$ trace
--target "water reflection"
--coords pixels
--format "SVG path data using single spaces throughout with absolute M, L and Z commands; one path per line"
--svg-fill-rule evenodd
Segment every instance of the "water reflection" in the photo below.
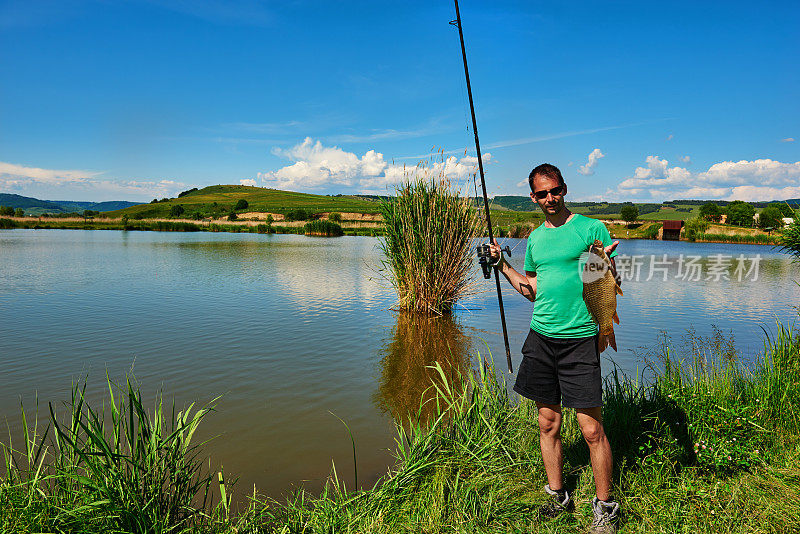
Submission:
M 468 369 L 471 339 L 463 330 L 460 324 L 450 316 L 431 317 L 399 311 L 396 315 L 396 324 L 380 350 L 382 356 L 380 385 L 374 396 L 374 400 L 381 410 L 390 414 L 394 420 L 403 423 L 411 420 L 426 423 L 435 409 L 435 383 L 441 384 L 441 377 L 438 371 L 432 367 L 438 362 L 449 384 L 457 384 L 459 375 L 464 376 Z

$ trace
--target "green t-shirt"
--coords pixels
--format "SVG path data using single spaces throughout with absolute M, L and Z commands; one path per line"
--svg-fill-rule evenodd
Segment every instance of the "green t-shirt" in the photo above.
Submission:
M 527 243 L 524 270 L 536 273 L 537 285 L 531 328 L 543 335 L 558 338 L 574 338 L 594 336 L 597 332 L 597 326 L 590 314 L 583 299 L 582 266 L 587 258 L 580 255 L 588 251 L 589 245 L 599 238 L 605 247 L 613 243 L 609 233 L 602 221 L 574 214 L 567 222 L 559 227 L 549 228 L 542 224 L 530 234 Z M 610 255 L 616 257 L 616 251 Z

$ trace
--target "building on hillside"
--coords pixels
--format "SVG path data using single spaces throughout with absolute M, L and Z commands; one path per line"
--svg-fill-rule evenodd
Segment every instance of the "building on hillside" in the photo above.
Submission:
M 662 236 L 662 240 L 679 240 L 681 230 L 685 222 L 681 220 L 663 220 Z
M 783 225 L 784 227 L 789 225 L 793 223 L 794 221 L 794 219 L 790 217 L 785 217 L 783 218 L 782 219 Z

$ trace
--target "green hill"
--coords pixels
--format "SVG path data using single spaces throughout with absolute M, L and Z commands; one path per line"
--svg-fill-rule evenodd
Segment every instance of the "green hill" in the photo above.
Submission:
M 203 217 L 217 217 L 226 215 L 232 211 L 239 200 L 244 199 L 248 204 L 247 209 L 238 211 L 248 211 L 282 213 L 297 209 L 303 209 L 313 213 L 336 211 L 341 212 L 378 213 L 378 202 L 352 196 L 339 195 L 333 196 L 302 193 L 248 186 L 228 185 L 216 185 L 182 193 L 179 197 L 154 201 L 149 204 L 142 204 L 105 213 L 112 218 L 127 215 L 132 218 L 155 218 L 168 217 L 173 206 L 180 205 L 184 210 L 183 217 L 189 217 L 198 212 Z
M 15 208 L 22 208 L 27 215 L 40 215 L 44 213 L 48 213 L 57 214 L 61 213 L 82 212 L 86 210 L 103 211 L 120 209 L 138 204 L 134 202 L 124 201 L 108 201 L 102 202 L 74 201 L 43 200 L 32 197 L 28 197 L 15 194 L 0 193 L 0 206 L 9 206 Z

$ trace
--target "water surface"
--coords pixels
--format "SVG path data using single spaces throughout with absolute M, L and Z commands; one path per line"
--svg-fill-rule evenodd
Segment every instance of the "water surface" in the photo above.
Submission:
M 490 349 L 500 371 L 506 365 L 493 282 L 476 281 L 481 292 L 461 303 L 454 317 L 427 322 L 391 311 L 396 297 L 380 273 L 381 258 L 375 238 L 351 237 L 328 239 L 289 235 L 42 230 L 0 231 L 0 414 L 13 434 L 19 435 L 19 399 L 32 406 L 37 394 L 41 405 L 67 400 L 71 383 L 88 377 L 90 395 L 99 400 L 106 373 L 118 380 L 133 372 L 149 399 L 160 389 L 182 405 L 222 397 L 202 428 L 201 438 L 217 437 L 207 447 L 213 458 L 239 479 L 240 493 L 255 485 L 275 497 L 300 484 L 318 489 L 334 462 L 346 479 L 352 471 L 352 448 L 344 420 L 355 436 L 362 485 L 371 485 L 390 465 L 395 433 L 393 421 L 418 408 L 420 396 L 430 383 L 431 371 L 426 366 L 439 361 L 449 374 L 472 365 L 471 352 Z M 790 257 L 764 246 L 622 240 L 619 251 L 628 255 L 667 257 L 670 267 L 648 279 L 646 263 L 639 280 L 625 280 L 619 306 L 618 353 L 610 354 L 621 368 L 635 372 L 642 354 L 665 330 L 677 340 L 693 327 L 699 335 L 711 335 L 713 325 L 734 336 L 738 350 L 753 355 L 762 347 L 762 328 L 793 318 L 800 291 L 793 281 L 799 274 Z M 758 280 L 684 280 L 676 276 L 680 256 L 699 255 L 705 270 L 717 255 L 761 255 Z M 517 367 L 533 304 L 503 286 L 514 363 Z M 510 240 L 513 265 L 521 270 L 525 240 Z

